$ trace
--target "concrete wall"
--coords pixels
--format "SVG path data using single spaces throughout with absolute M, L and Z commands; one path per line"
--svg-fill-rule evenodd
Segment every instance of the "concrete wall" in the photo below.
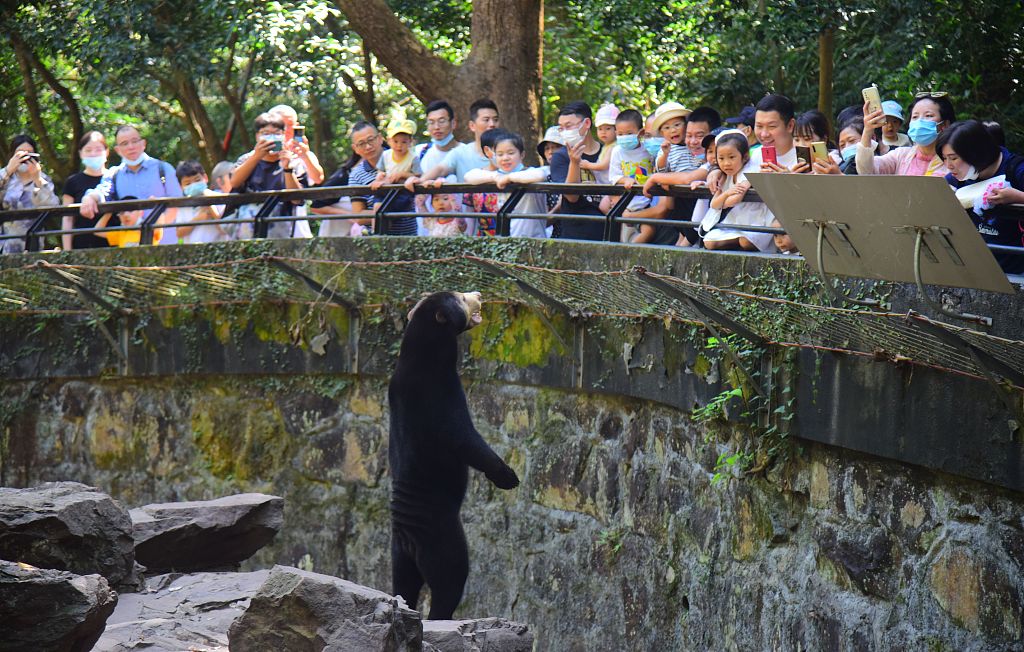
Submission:
M 533 624 L 542 650 L 644 649 L 981 650 L 1021 649 L 1024 578 L 1024 496 L 1001 487 L 1021 463 L 1019 438 L 1008 436 L 1006 409 L 984 382 L 934 371 L 811 351 L 765 358 L 781 396 L 795 396 L 791 431 L 759 472 L 731 479 L 719 456 L 753 448 L 765 425 L 741 418 L 742 402 L 734 399 L 716 418 L 694 419 L 690 412 L 730 387 L 737 376 L 699 331 L 655 321 L 597 319 L 583 330 L 556 317 L 553 327 L 572 343 L 574 353 L 561 350 L 535 312 L 495 303 L 465 342 L 464 372 L 471 409 L 479 429 L 524 479 L 517 491 L 500 492 L 475 473 L 463 513 L 473 561 L 462 616 L 504 615 Z M 4 319 L 0 363 L 7 380 L 0 387 L 0 484 L 22 486 L 60 478 L 96 484 L 130 506 L 156 501 L 209 498 L 239 491 L 263 491 L 286 496 L 286 529 L 252 564 L 299 563 L 387 590 L 389 581 L 386 379 L 401 325 L 387 308 L 363 320 L 355 352 L 346 312 L 328 309 L 323 322 L 333 335 L 322 356 L 291 328 L 307 314 L 295 306 L 268 305 L 241 313 L 226 310 L 180 311 L 143 324 L 120 324 L 131 334 L 127 369 L 119 366 L 92 324 L 74 319 Z M 651 250 L 644 265 L 721 282 L 738 271 L 793 262 Z M 528 255 L 551 257 L 564 267 L 628 268 L 624 247 L 582 249 L 547 243 Z M 1019 298 L 995 298 L 994 308 L 1009 310 Z

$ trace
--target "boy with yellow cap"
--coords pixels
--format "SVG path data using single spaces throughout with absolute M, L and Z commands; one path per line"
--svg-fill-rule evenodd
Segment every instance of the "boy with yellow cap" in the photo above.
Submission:
M 387 141 L 390 149 L 382 153 L 377 165 L 378 175 L 370 187 L 378 187 L 385 183 L 393 184 L 402 183 L 408 178 L 422 174 L 418 157 L 413 152 L 413 136 L 416 130 L 416 123 L 407 117 L 403 108 L 397 106 L 392 112 L 392 116 L 386 127 Z

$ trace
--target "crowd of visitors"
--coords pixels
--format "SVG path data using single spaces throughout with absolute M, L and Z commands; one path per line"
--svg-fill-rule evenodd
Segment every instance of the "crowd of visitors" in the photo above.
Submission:
M 100 214 L 99 205 L 117 199 L 194 196 L 304 188 L 352 186 L 366 187 L 365 195 L 279 202 L 268 217 L 290 216 L 299 219 L 270 222 L 268 238 L 310 238 L 318 220 L 320 236 L 362 236 L 370 233 L 383 184 L 402 184 L 406 188 L 390 196 L 388 211 L 420 216 L 388 219 L 383 229 L 387 234 L 451 237 L 496 235 L 496 218 L 460 217 L 460 212 L 495 215 L 508 197 L 508 184 L 541 182 L 621 185 L 633 191 L 622 217 L 690 221 L 696 229 L 669 224 L 617 225 L 614 237 L 622 242 L 785 253 L 796 252 L 791 239 L 745 228 L 779 225 L 765 203 L 744 200 L 751 187 L 746 173 L 942 176 L 973 209 L 969 214 L 986 242 L 1024 247 L 1024 223 L 1004 211 L 1004 205 L 1024 203 L 1024 157 L 1008 152 L 998 123 L 959 120 L 946 93 L 919 92 L 906 110 L 895 101 L 868 101 L 839 111 L 834 124 L 818 110 L 798 113 L 789 98 L 770 94 L 725 120 L 710 106 L 689 109 L 676 102 L 663 103 L 650 115 L 606 104 L 596 110 L 581 100 L 565 104 L 536 147 L 540 165 L 528 168 L 523 135 L 502 128 L 499 108 L 487 98 L 473 102 L 465 119 L 473 140 L 462 143 L 454 139 L 460 118 L 443 99 L 427 104 L 424 114 L 428 142 L 417 144 L 418 124 L 398 108 L 382 128 L 361 120 L 349 129 L 352 150 L 344 165 L 327 177 L 293 108 L 280 104 L 255 118 L 256 146 L 234 162 L 222 162 L 209 171 L 193 159 L 174 166 L 147 154 L 147 140 L 136 125 L 122 125 L 112 134 L 119 165 L 108 166 L 109 147 L 105 134 L 90 130 L 77 145 L 84 170 L 67 177 L 59 199 L 31 136 L 19 135 L 10 144 L 10 160 L 0 171 L 2 210 L 80 204 L 77 215 L 64 217 L 64 230 L 84 231 L 63 236 L 62 249 L 135 245 L 141 240 L 138 230 L 87 232 L 93 228 L 139 223 L 150 211 Z M 617 195 L 527 193 L 511 210 L 511 236 L 539 238 L 605 239 L 602 219 L 544 219 L 545 215 L 605 216 L 618 202 Z M 261 205 L 169 208 L 158 217 L 154 244 L 213 242 L 253 237 L 252 219 Z M 416 190 L 453 184 L 489 184 L 499 192 L 425 194 Z M 652 194 L 658 186 L 707 187 L 710 200 Z M 8 220 L 0 224 L 5 234 L 25 235 L 33 220 Z M 1024 256 L 996 254 L 1007 271 L 1024 273 Z M 4 253 L 21 251 L 25 238 L 3 240 Z

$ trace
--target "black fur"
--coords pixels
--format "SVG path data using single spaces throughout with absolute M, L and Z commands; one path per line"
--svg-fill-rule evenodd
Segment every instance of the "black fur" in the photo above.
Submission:
M 389 456 L 392 478 L 392 592 L 403 597 L 409 606 L 415 609 L 424 581 L 432 592 L 429 620 L 450 620 L 463 595 L 468 572 L 468 549 L 459 514 L 468 484 L 468 466 L 483 472 L 498 488 L 511 489 L 520 484 L 517 475 L 485 442 L 473 425 L 457 370 L 457 336 L 471 326 L 462 300 L 450 292 L 432 294 L 415 307 L 403 337 L 397 367 L 389 386 L 390 423 Z

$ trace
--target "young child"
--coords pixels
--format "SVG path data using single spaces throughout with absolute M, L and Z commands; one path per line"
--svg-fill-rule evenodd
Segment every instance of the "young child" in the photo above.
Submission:
M 609 170 L 609 183 L 621 185 L 629 189 L 638 183 L 642 186 L 651 172 L 653 161 L 651 156 L 640 142 L 645 134 L 643 117 L 638 111 L 630 109 L 620 112 L 615 121 L 616 146 L 611 155 Z M 640 195 L 631 200 L 626 210 L 637 211 L 647 208 L 650 204 L 650 198 Z M 608 212 L 618 197 L 611 195 L 603 197 L 600 208 L 604 214 Z
M 551 170 L 546 166 L 525 168 L 522 162 L 525 148 L 522 138 L 517 134 L 503 130 L 491 130 L 499 133 L 493 138 L 493 146 L 484 147 L 484 153 L 491 159 L 494 170 L 486 169 L 471 170 L 465 174 L 465 182 L 470 184 L 495 183 L 501 190 L 510 183 L 528 183 L 541 182 L 549 176 Z M 523 237 L 544 238 L 549 236 L 545 219 L 513 218 L 510 224 L 510 235 L 514 237 Z M 544 193 L 528 193 L 515 207 L 512 214 L 534 214 L 539 215 L 548 213 Z M 503 192 L 500 201 L 503 205 L 509 194 Z
M 140 245 L 142 231 L 136 230 L 118 231 L 96 233 L 96 235 L 105 238 L 110 246 L 117 247 L 127 247 Z M 136 226 L 144 215 L 146 211 L 141 210 L 123 211 L 118 214 L 121 226 Z M 95 228 L 103 228 L 107 227 L 113 215 L 108 213 L 97 220 Z M 161 240 L 163 229 L 155 229 L 153 235 L 152 244 L 159 244 Z M 139 199 L 134 196 L 125 196 L 118 199 L 125 201 Z
M 728 130 L 716 136 L 716 157 L 719 168 L 724 175 L 721 187 L 711 200 L 711 207 L 702 221 L 698 231 L 707 249 L 740 249 L 750 251 L 767 251 L 773 248 L 772 234 L 748 232 L 730 228 L 712 228 L 717 224 L 741 226 L 745 224 L 753 225 L 750 217 L 744 209 L 743 198 L 751 186 L 742 171 L 750 159 L 747 137 L 740 130 Z M 763 227 L 767 224 L 756 224 Z
M 614 104 L 606 103 L 600 107 L 594 117 L 594 121 L 597 131 L 598 139 L 603 145 L 599 158 L 596 162 L 581 161 L 580 165 L 581 169 L 588 170 L 594 173 L 596 182 L 600 184 L 610 183 L 611 156 L 616 147 L 616 122 L 620 112 Z
M 230 238 L 219 222 L 224 212 L 224 205 L 211 205 L 195 207 L 179 207 L 175 223 L 178 243 L 205 243 L 226 241 Z M 208 178 L 202 166 L 198 161 L 191 160 L 180 163 L 176 169 L 176 174 L 185 196 L 189 197 L 206 196 L 216 196 L 220 194 L 208 188 Z M 165 233 L 173 231 L 169 228 Z
M 467 227 L 467 222 L 464 218 L 446 217 L 432 217 L 424 216 L 423 223 L 428 232 L 428 236 L 435 237 L 453 237 L 465 234 Z M 450 213 L 459 211 L 459 204 L 454 195 L 447 193 L 439 193 L 431 196 L 431 208 L 433 213 Z
M 786 234 L 773 234 L 773 241 L 776 246 L 782 254 L 797 254 L 799 253 L 798 249 L 788 233 Z M 774 218 L 771 223 L 771 227 L 782 228 L 781 224 L 777 218 Z
M 564 147 L 558 125 L 547 128 L 543 137 L 537 146 L 537 151 L 542 163 L 546 166 L 550 165 L 551 158 L 555 152 Z M 560 195 L 556 193 L 546 193 L 546 200 L 549 213 L 554 212 L 557 208 L 560 202 Z M 550 182 L 551 178 L 550 173 L 545 181 Z
M 707 173 L 714 169 L 717 169 L 716 148 L 715 140 L 718 135 L 727 129 L 720 127 L 715 129 L 702 139 L 701 146 L 706 151 L 706 161 L 703 166 Z M 710 199 L 705 199 L 701 198 L 696 200 L 690 221 L 700 223 L 710 208 Z M 690 184 L 690 188 L 695 190 L 707 184 L 705 180 L 695 180 Z M 681 236 L 677 246 L 690 246 L 691 243 L 683 236 Z
M 901 105 L 897 102 L 892 100 L 882 101 L 882 107 L 885 117 L 885 121 L 882 127 L 882 142 L 891 148 L 911 146 L 912 143 L 908 135 L 899 131 L 903 123 L 903 111 Z
M 422 174 L 419 159 L 413 154 L 413 136 L 416 130 L 416 125 L 414 121 L 407 119 L 404 110 L 400 107 L 393 110 L 391 119 L 386 128 L 387 141 L 390 148 L 381 155 L 377 165 L 378 173 L 374 182 L 369 185 L 375 190 L 385 183 L 390 184 L 402 183 L 411 176 L 418 176 Z

